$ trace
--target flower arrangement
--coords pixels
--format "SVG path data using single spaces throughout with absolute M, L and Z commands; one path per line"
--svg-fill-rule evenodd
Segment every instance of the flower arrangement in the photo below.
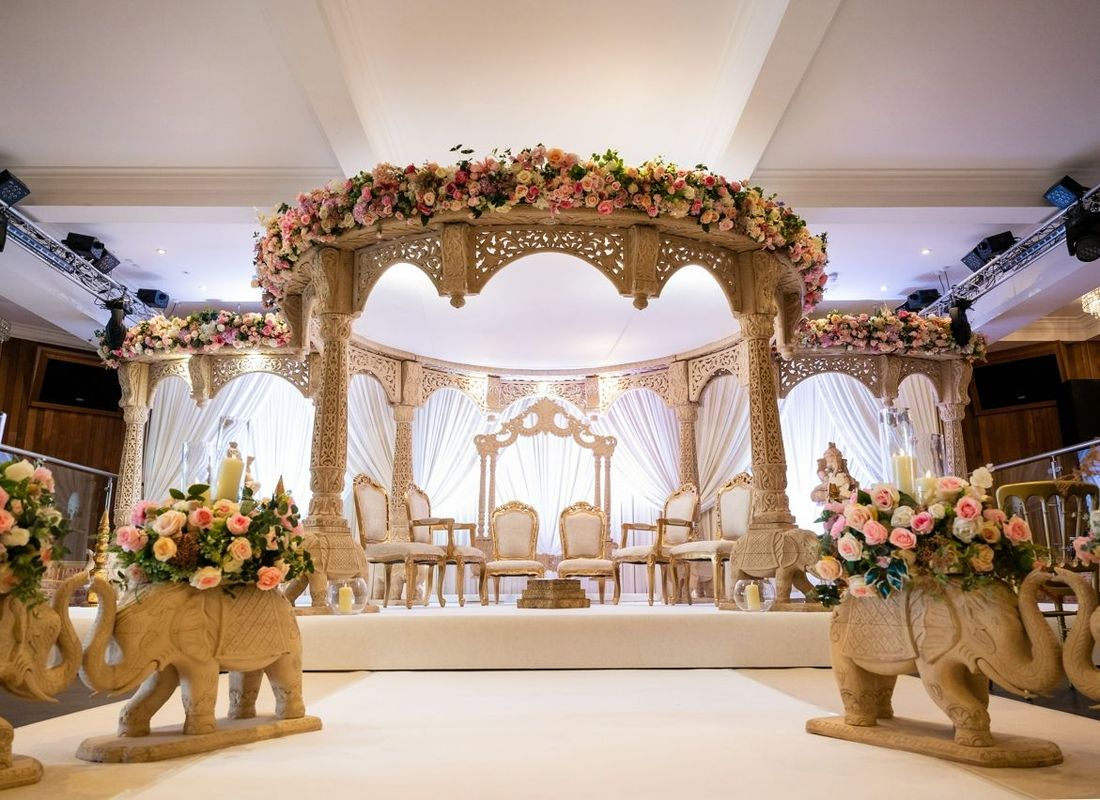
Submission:
M 1086 535 L 1074 538 L 1072 544 L 1077 560 L 1085 565 L 1100 564 L 1100 510 L 1092 510 L 1090 514 L 1090 520 L 1089 531 Z
M 182 318 L 159 315 L 129 328 L 121 347 L 113 350 L 109 348 L 101 334 L 99 353 L 109 366 L 116 367 L 124 360 L 157 353 L 208 353 L 227 347 L 239 349 L 265 347 L 274 348 L 283 347 L 289 343 L 290 333 L 287 321 L 279 314 L 251 312 L 241 314 L 230 311 L 203 310 Z
M 11 594 L 25 603 L 33 605 L 44 600 L 40 585 L 48 563 L 64 554 L 59 543 L 67 533 L 67 523 L 63 515 L 54 505 L 54 478 L 49 469 L 21 459 L 9 462 L 0 469 L 0 596 Z
M 198 589 L 253 584 L 262 590 L 272 590 L 281 583 L 313 570 L 311 559 L 303 547 L 303 535 L 297 508 L 289 494 L 277 492 L 274 497 L 256 502 L 249 488 L 244 488 L 240 503 L 225 499 L 209 502 L 207 485 L 194 485 L 185 493 L 175 489 L 170 490 L 171 497 L 162 502 L 142 500 L 133 507 L 130 525 L 117 528 L 112 549 L 118 556 L 121 576 L 133 586 L 147 583 L 186 582 Z
M 834 311 L 819 319 L 803 319 L 798 336 L 800 345 L 810 349 L 842 348 L 848 351 L 863 351 L 875 353 L 957 354 L 973 361 L 984 360 L 987 344 L 984 336 L 975 332 L 966 346 L 959 346 L 952 336 L 950 317 L 924 317 L 906 310 L 895 311 L 885 307 L 872 314 L 844 314 Z
M 587 158 L 540 145 L 513 153 L 508 150 L 475 161 L 467 157 L 473 151 L 456 146 L 463 158 L 453 165 L 430 163 L 401 167 L 386 163 L 357 175 L 299 195 L 295 206 L 283 205 L 263 221 L 266 230 L 256 244 L 256 286 L 263 288 L 265 305 L 274 306 L 281 300 L 287 278 L 297 258 L 312 245 L 333 241 L 339 234 L 392 219 L 427 224 L 437 213 L 462 212 L 478 217 L 485 213 L 505 213 L 522 204 L 554 213 L 586 207 L 604 216 L 630 209 L 652 217 L 693 218 L 705 230 L 734 231 L 788 257 L 804 280 L 804 308 L 808 313 L 819 304 L 826 283 L 826 239 L 810 235 L 802 218 L 759 188 L 723 178 L 700 165 L 688 170 L 658 158 L 631 167 L 613 150 Z
M 996 580 L 1015 586 L 1037 563 L 1038 551 L 1026 520 L 1018 516 L 1008 517 L 994 506 L 986 492 L 992 485 L 992 477 L 986 468 L 978 468 L 968 481 L 954 476 L 938 477 L 923 506 L 891 484 L 875 484 L 868 492 L 854 492 L 847 503 L 828 502 L 820 519 L 826 530 L 820 538 L 821 556 L 814 569 L 825 583 L 817 587 L 818 599 L 828 607 L 839 604 L 843 591 L 854 597 L 886 597 L 904 587 L 911 578 L 923 575 L 942 581 L 957 577 L 966 591 Z

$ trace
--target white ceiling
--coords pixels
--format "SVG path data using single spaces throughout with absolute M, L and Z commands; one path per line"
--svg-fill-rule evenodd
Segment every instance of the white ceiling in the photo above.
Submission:
M 553 5 L 480 2 L 367 3 L 356 0 L 195 0 L 191 2 L 8 0 L 1 4 L 0 168 L 11 167 L 33 190 L 20 208 L 60 239 L 70 230 L 96 234 L 124 262 L 113 274 L 132 288 L 164 288 L 178 301 L 233 305 L 253 301 L 251 253 L 256 211 L 381 160 L 447 159 L 449 146 L 518 147 L 540 142 L 584 152 L 615 147 L 634 162 L 656 154 L 755 180 L 788 201 L 830 239 L 831 270 L 840 274 L 824 303 L 895 302 L 912 289 L 966 276 L 957 260 L 984 236 L 1007 229 L 1022 235 L 1050 213 L 1040 193 L 1067 170 L 1090 185 L 1100 181 L 1099 72 L 1100 5 L 1092 0 L 968 2 L 889 0 L 723 0 L 705 5 L 644 0 L 627 5 L 563 0 Z M 426 283 L 399 271 L 385 277 L 356 330 L 374 340 L 447 359 L 537 368 L 590 365 L 668 355 L 732 332 L 720 293 L 699 294 L 689 271 L 647 310 L 638 313 L 594 272 L 562 256 L 548 256 L 507 268 L 462 310 L 454 311 Z M 0 310 L 20 306 L 49 329 L 87 340 L 105 315 L 87 297 L 10 244 L 0 256 Z M 987 315 L 997 337 L 1066 305 L 1066 293 L 1094 279 L 1078 273 L 1064 291 L 1028 291 L 1008 314 Z M 503 344 L 487 345 L 502 326 L 510 333 Z

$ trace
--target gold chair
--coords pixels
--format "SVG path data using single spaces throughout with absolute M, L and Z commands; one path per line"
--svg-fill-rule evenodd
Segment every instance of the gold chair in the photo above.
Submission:
M 667 603 L 669 598 L 668 579 L 668 566 L 672 548 L 689 541 L 694 537 L 699 498 L 696 485 L 689 482 L 684 484 L 666 499 L 661 517 L 657 519 L 656 524 L 623 523 L 620 547 L 612 552 L 615 586 L 614 603 L 618 604 L 621 592 L 621 578 L 620 569 L 622 564 L 644 564 L 647 568 L 647 588 L 649 605 L 653 604 L 656 565 L 662 565 L 662 600 Z M 655 532 L 655 541 L 651 544 L 626 547 L 628 532 L 633 531 Z
M 479 599 L 484 606 L 488 603 L 485 567 L 486 555 L 478 548 L 473 546 L 473 537 L 477 526 L 473 523 L 460 523 L 451 518 L 432 517 L 430 497 L 414 483 L 410 483 L 404 497 L 410 529 L 417 540 L 432 542 L 435 531 L 447 531 L 447 542 L 439 577 L 441 597 L 446 564 L 454 564 L 456 568 L 456 586 L 459 605 L 464 606 L 465 565 L 470 564 L 479 566 L 478 585 Z M 468 545 L 455 544 L 455 531 L 467 531 L 470 540 Z
M 500 578 L 504 576 L 533 577 L 544 577 L 546 567 L 536 559 L 537 538 L 539 525 L 537 512 L 530 506 L 518 501 L 511 501 L 496 508 L 491 515 L 490 530 L 492 543 L 493 559 L 486 564 L 486 574 L 493 579 L 495 603 L 499 604 Z
M 1083 564 L 1077 557 L 1072 545 L 1073 538 L 1087 534 L 1090 508 L 1095 511 L 1100 505 L 1100 487 L 1088 483 L 1068 481 L 1036 481 L 1002 485 L 996 489 L 997 506 L 1008 515 L 1018 514 L 1028 521 L 1035 543 L 1050 549 L 1052 564 L 1075 572 L 1091 574 L 1094 589 L 1100 589 L 1100 571 L 1097 564 Z M 1065 599 L 1075 596 L 1071 588 L 1062 582 L 1051 581 L 1043 588 L 1043 593 L 1050 597 L 1055 607 L 1053 611 L 1044 611 L 1044 616 L 1057 618 L 1062 638 L 1067 636 L 1066 617 L 1075 614 L 1064 609 Z
M 445 550 L 413 535 L 410 541 L 393 541 L 390 523 L 389 495 L 385 488 L 365 474 L 360 474 L 353 480 L 353 495 L 360 532 L 360 541 L 364 548 L 368 566 L 379 565 L 384 569 L 383 607 L 387 607 L 391 592 L 391 575 L 394 564 L 405 564 L 405 608 L 411 608 L 417 585 L 417 566 L 428 565 L 428 573 L 423 604 L 428 605 L 432 587 L 432 567 L 438 568 L 440 575 L 438 598 L 441 606 L 445 605 L 442 589 L 442 573 L 445 555 Z
M 557 572 L 560 578 L 573 578 L 590 577 L 597 579 L 600 604 L 605 602 L 606 580 L 614 577 L 614 567 L 612 561 L 606 557 L 606 517 L 603 510 L 585 501 L 578 501 L 562 511 L 559 518 L 559 529 L 563 558 L 558 565 Z
M 690 541 L 671 547 L 669 568 L 673 590 L 673 605 L 678 601 L 678 570 L 681 562 L 711 562 L 713 570 L 713 582 L 714 604 L 718 606 L 725 588 L 724 571 L 724 562 L 728 560 L 736 542 L 747 533 L 751 516 L 752 476 L 743 472 L 726 481 L 717 491 L 715 508 L 716 519 L 714 537 L 708 540 Z M 687 592 L 688 604 L 692 604 L 690 585 Z

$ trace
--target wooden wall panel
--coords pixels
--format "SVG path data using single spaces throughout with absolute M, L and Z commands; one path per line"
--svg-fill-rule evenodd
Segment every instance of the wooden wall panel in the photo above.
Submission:
M 37 354 L 40 344 L 26 340 L 12 339 L 0 345 L 0 410 L 8 414 L 3 443 L 54 457 L 113 472 L 119 470 L 124 424 L 120 414 L 89 413 L 78 409 L 68 410 L 31 407 L 32 385 Z M 87 356 L 87 351 L 72 350 L 76 354 Z M 64 349 L 50 346 L 52 350 Z

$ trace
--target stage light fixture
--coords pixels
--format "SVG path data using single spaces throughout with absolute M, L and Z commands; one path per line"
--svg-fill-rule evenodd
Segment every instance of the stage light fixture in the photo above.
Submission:
M 63 242 L 68 248 L 94 265 L 104 254 L 106 249 L 102 242 L 92 236 L 73 232 L 69 232 Z
M 1004 231 L 982 240 L 965 256 L 960 260 L 973 272 L 979 270 L 993 258 L 1009 249 L 1016 241 L 1011 231 Z
M 1044 200 L 1050 204 L 1060 209 L 1066 209 L 1078 201 L 1087 192 L 1087 188 L 1067 175 L 1047 190 L 1043 195 Z
M 941 294 L 937 289 L 931 288 L 919 289 L 914 291 L 907 296 L 906 302 L 896 308 L 896 310 L 906 310 L 912 312 L 918 312 L 940 298 Z
M 167 307 L 170 301 L 169 295 L 163 291 L 155 289 L 144 288 L 137 291 L 137 297 L 146 305 L 153 308 L 163 309 Z
M 9 206 L 14 205 L 30 194 L 29 188 L 9 171 L 5 169 L 6 170 L 0 171 L 0 201 Z
M 103 274 L 108 274 L 120 264 L 120 260 L 108 250 L 104 249 L 103 254 L 93 264 L 98 271 Z
M 1082 262 L 1091 262 L 1100 258 L 1100 210 L 1095 209 L 1087 210 L 1077 209 L 1066 222 L 1065 229 L 1066 241 L 1068 252 Z

